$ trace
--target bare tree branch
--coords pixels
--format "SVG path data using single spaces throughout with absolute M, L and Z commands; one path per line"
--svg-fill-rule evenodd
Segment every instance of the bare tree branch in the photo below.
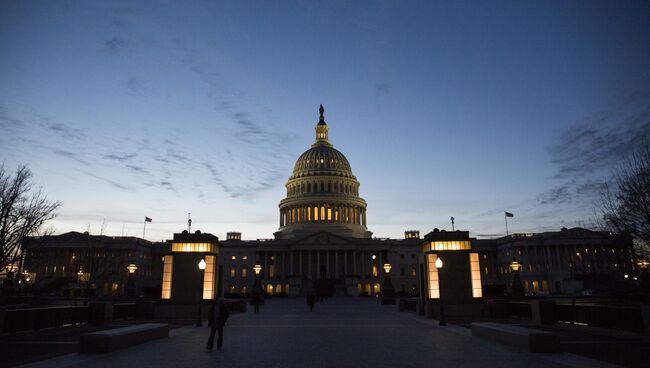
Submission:
M 56 216 L 56 211 L 62 204 L 57 201 L 49 201 L 40 188 L 35 189 L 31 180 L 32 174 L 28 167 L 24 165 L 19 166 L 13 176 L 7 172 L 3 163 L 0 167 L 0 271 L 4 270 L 10 265 L 17 263 L 21 257 L 23 240 L 28 236 L 35 236 L 46 222 Z
M 621 166 L 616 170 L 610 183 L 604 186 L 597 207 L 604 223 L 611 229 L 618 232 L 630 234 L 634 239 L 637 257 L 650 258 L 650 145 L 645 143 L 629 157 L 625 159 Z

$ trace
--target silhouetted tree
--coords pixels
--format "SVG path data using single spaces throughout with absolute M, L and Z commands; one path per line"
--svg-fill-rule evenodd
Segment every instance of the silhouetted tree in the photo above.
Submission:
M 45 222 L 55 217 L 56 211 L 61 205 L 59 201 L 50 202 L 42 192 L 41 188 L 34 188 L 31 171 L 24 165 L 19 166 L 13 176 L 6 171 L 4 163 L 0 167 L 0 271 L 5 270 L 10 265 L 17 263 L 21 256 L 23 240 L 28 236 L 38 236 Z
M 603 187 L 598 208 L 603 221 L 607 227 L 621 233 L 630 234 L 634 239 L 637 256 L 647 259 L 650 255 L 650 145 L 646 143 L 624 160 L 623 164 L 615 171 L 613 179 Z

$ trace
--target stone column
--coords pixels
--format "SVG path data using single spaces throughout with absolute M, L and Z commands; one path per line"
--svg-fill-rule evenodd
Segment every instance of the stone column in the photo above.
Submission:
M 263 269 L 264 273 L 262 275 L 262 279 L 266 278 L 264 276 L 264 275 L 268 275 L 268 261 L 267 252 L 263 252 Z
M 303 251 L 301 250 L 299 250 L 299 276 L 302 277 L 304 276 L 303 265 Z
M 335 278 L 339 279 L 339 271 L 338 260 L 339 256 L 338 251 L 335 250 L 334 253 L 335 271 Z
M 348 277 L 349 275 L 348 271 L 348 267 L 347 250 L 344 250 L 344 277 Z
M 290 276 L 294 276 L 294 251 L 292 250 L 290 250 L 290 263 L 289 270 Z
M 330 269 L 330 265 L 329 261 L 330 257 L 330 253 L 329 250 L 325 250 L 324 255 L 325 255 L 326 273 L 325 278 L 329 278 L 329 277 L 332 273 Z
M 356 258 L 356 255 L 357 251 L 353 249 L 352 253 L 353 259 L 353 273 L 355 276 L 359 275 L 358 270 Z
M 320 276 L 320 250 L 316 251 L 316 277 L 317 279 L 319 275 Z
M 311 264 L 311 251 L 309 251 L 307 252 L 308 256 L 308 278 L 312 279 Z

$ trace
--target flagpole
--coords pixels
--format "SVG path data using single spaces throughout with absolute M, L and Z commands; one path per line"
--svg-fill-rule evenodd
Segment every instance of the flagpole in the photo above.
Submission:
M 508 236 L 509 235 L 508 230 L 507 217 L 508 217 L 506 213 L 504 211 L 504 215 L 506 230 L 506 236 Z
M 147 221 L 146 220 L 146 216 L 145 219 L 143 229 L 143 240 L 145 239 L 146 225 Z

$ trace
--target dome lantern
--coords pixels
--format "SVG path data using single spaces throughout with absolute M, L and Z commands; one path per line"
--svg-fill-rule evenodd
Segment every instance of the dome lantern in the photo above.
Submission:
M 324 109 L 322 103 L 319 109 L 320 116 L 319 121 L 315 128 L 316 134 L 316 142 L 311 146 L 313 147 L 321 145 L 331 146 L 328 140 L 328 127 L 325 121 L 324 116 Z

